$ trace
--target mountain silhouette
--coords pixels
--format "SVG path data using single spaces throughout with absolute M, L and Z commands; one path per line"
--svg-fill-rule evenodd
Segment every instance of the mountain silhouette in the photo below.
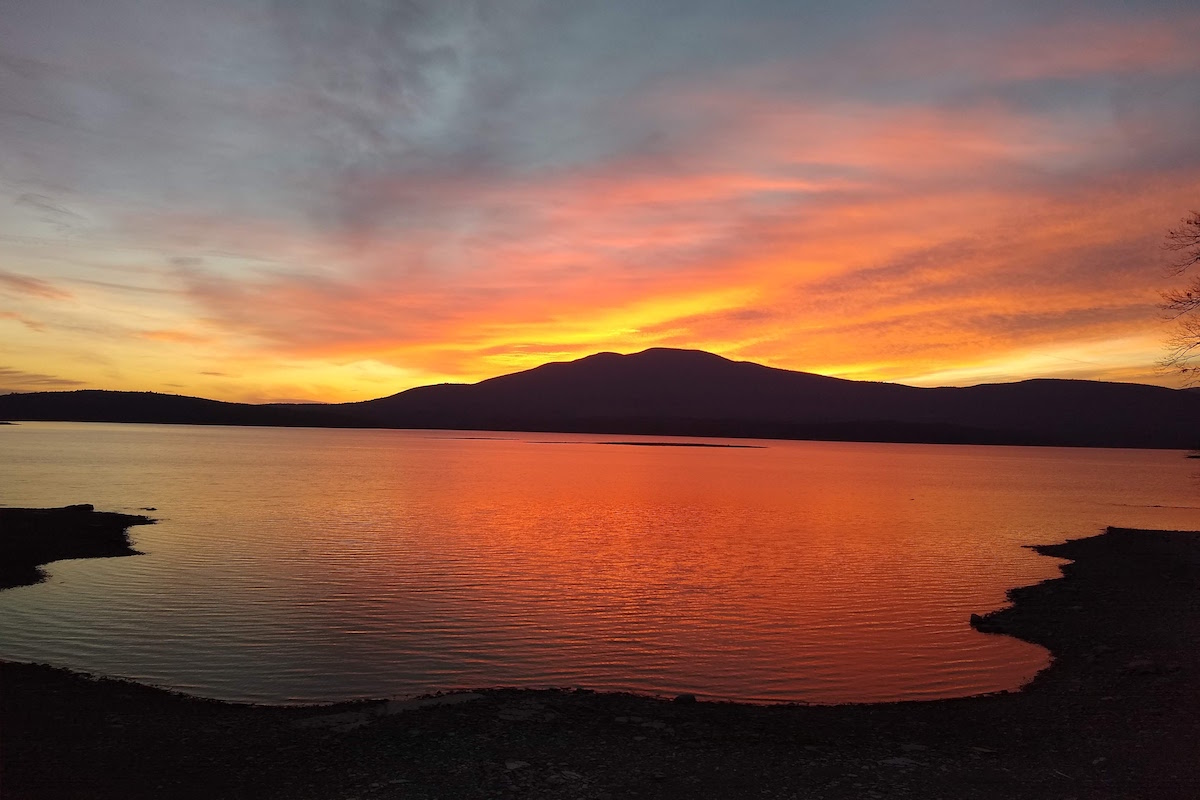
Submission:
M 919 388 L 890 383 L 847 380 L 735 361 L 702 351 L 656 348 L 632 355 L 601 353 L 570 362 L 553 363 L 471 384 L 441 384 L 415 388 L 387 397 L 355 403 L 319 405 L 284 404 L 248 405 L 150 393 L 83 391 L 0 395 L 0 418 L 338 427 L 428 428 L 913 442 L 1179 448 L 1200 445 L 1200 393 L 1139 384 L 1047 379 L 967 387 Z
M 93 390 L 19 393 L 0 395 L 0 419 L 108 422 L 296 427 L 363 427 L 363 421 L 339 414 L 337 405 L 279 404 L 242 404 L 160 393 Z

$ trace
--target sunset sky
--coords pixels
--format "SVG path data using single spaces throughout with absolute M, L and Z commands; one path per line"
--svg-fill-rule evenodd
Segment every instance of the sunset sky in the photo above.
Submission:
M 1170 328 L 1156 309 L 1160 291 L 1178 283 L 1165 273 L 1164 233 L 1200 202 L 1200 7 L 1194 2 L 814 2 L 618 0 L 464 2 L 5 0 L 0 4 L 0 391 L 87 388 L 154 390 L 232 400 L 362 400 L 437 381 L 469 381 L 600 351 L 632 352 L 655 346 L 697 348 L 789 369 L 929 386 L 1050 376 L 1179 383 L 1155 368 Z

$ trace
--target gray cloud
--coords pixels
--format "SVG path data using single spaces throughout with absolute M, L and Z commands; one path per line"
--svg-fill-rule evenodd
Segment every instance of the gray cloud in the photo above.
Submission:
M 986 6 L 950 4 L 900 12 L 884 3 L 851 4 L 674 2 L 640 3 L 471 2 L 464 0 L 234 3 L 89 3 L 82 0 L 11 0 L 0 35 L 0 120 L 15 175 L 35 185 L 66 185 L 94 200 L 111 199 L 141 209 L 158 205 L 356 230 L 429 223 L 419 198 L 361 193 L 363 177 L 422 183 L 466 176 L 491 183 L 655 156 L 666 169 L 727 122 L 720 111 L 672 108 L 652 102 L 655 95 L 710 86 L 797 99 L 905 103 L 952 102 L 970 88 L 981 102 L 1018 91 L 988 77 L 989 65 L 963 49 L 1087 11 L 1098 18 L 1126 19 L 1118 4 L 1063 7 L 1053 14 L 1032 3 Z M 1189 148 L 1186 111 L 1176 111 L 1178 124 L 1140 133 L 1137 121 L 1167 108 L 1194 109 L 1184 81 L 1168 102 L 1136 101 L 1154 92 L 1130 91 L 1117 99 L 1137 158 L 1161 158 L 1162 146 Z M 941 69 L 936 79 L 913 66 L 938 55 L 957 70 Z M 1059 86 L 1058 100 L 1084 97 L 1078 85 Z M 25 194 L 65 211 L 51 191 Z M 1039 81 L 1021 78 L 1019 92 L 1034 98 Z M 922 53 L 905 50 L 904 42 L 922 32 Z
M 56 203 L 48 197 L 33 193 L 24 193 L 14 200 L 15 205 L 31 208 L 41 213 L 44 218 L 66 228 L 86 221 L 86 218 Z

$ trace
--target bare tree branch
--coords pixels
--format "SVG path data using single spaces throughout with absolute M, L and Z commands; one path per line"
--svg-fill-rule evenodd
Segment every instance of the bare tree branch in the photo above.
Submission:
M 1196 277 L 1188 287 L 1163 293 L 1160 307 L 1168 318 L 1178 321 L 1177 329 L 1167 342 L 1167 354 L 1161 363 L 1163 367 L 1180 373 L 1188 385 L 1200 383 L 1200 318 L 1191 315 L 1200 310 L 1200 277 Z M 1171 263 L 1171 275 L 1181 275 L 1200 263 L 1200 212 L 1193 211 L 1181 220 L 1179 226 L 1168 231 L 1163 247 L 1166 251 L 1178 254 Z
M 1167 233 L 1163 248 L 1169 252 L 1179 253 L 1172 263 L 1173 274 L 1180 275 L 1193 266 L 1200 263 L 1200 212 L 1193 211 L 1190 215 L 1181 220 L 1179 227 L 1171 229 Z

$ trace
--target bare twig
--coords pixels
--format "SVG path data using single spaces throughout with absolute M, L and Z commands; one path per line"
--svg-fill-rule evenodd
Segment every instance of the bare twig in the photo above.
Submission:
M 1200 330 L 1200 320 L 1191 315 L 1200 309 L 1200 277 L 1196 277 L 1191 284 L 1182 289 L 1163 292 L 1160 307 L 1168 319 L 1179 321 L 1177 329 L 1167 342 L 1167 354 L 1159 364 L 1164 368 L 1181 374 L 1188 385 L 1200 382 Z M 1168 231 L 1163 247 L 1166 251 L 1179 254 L 1171 263 L 1170 273 L 1178 276 L 1200 263 L 1200 212 L 1193 211 L 1181 220 L 1179 226 Z

